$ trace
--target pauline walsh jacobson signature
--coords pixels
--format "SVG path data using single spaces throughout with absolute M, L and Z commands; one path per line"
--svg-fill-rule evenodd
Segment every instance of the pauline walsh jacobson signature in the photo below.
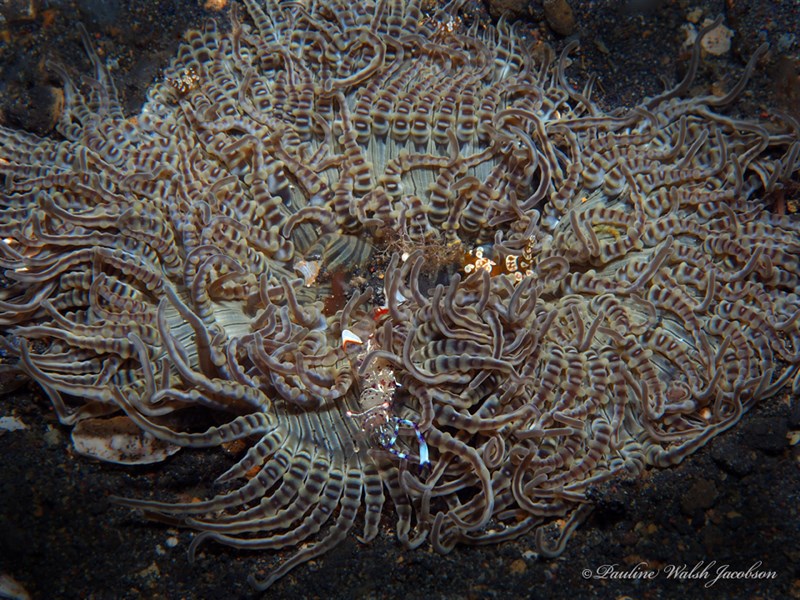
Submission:
M 700 561 L 693 565 L 681 564 L 667 564 L 658 568 L 654 568 L 644 561 L 632 566 L 623 567 L 617 564 L 607 564 L 599 566 L 594 569 L 583 569 L 582 576 L 586 579 L 633 579 L 652 580 L 660 578 L 685 581 L 690 580 L 703 581 L 706 588 L 711 588 L 721 580 L 774 579 L 778 576 L 776 572 L 762 569 L 762 561 L 757 561 L 745 569 L 732 568 L 729 564 L 718 564 L 716 560 Z

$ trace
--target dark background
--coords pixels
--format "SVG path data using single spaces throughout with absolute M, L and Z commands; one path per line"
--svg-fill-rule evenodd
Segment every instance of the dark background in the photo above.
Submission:
M 264 595 L 270 598 L 618 598 L 800 598 L 800 470 L 800 446 L 790 446 L 790 431 L 800 428 L 799 401 L 782 394 L 754 409 L 739 425 L 675 468 L 647 473 L 636 481 L 616 481 L 594 491 L 598 509 L 573 537 L 560 559 L 536 559 L 532 535 L 500 546 L 460 547 L 443 557 L 426 547 L 404 552 L 392 534 L 393 519 L 385 516 L 380 536 L 366 547 L 352 537 L 325 556 L 293 571 Z M 201 547 L 196 563 L 190 566 L 186 552 L 192 534 L 141 520 L 135 513 L 108 503 L 110 493 L 142 498 L 155 488 L 164 499 L 183 494 L 205 497 L 214 478 L 233 460 L 223 452 L 182 452 L 161 466 L 128 468 L 99 464 L 73 454 L 68 429 L 59 425 L 48 403 L 32 385 L 0 399 L 0 416 L 13 415 L 27 424 L 28 430 L 0 433 L 0 574 L 12 575 L 35 598 L 257 598 L 245 580 L 251 572 L 262 574 L 291 553 L 246 553 L 210 544 Z M 681 29 L 693 9 L 702 9 L 702 18 L 722 15 L 735 34 L 729 54 L 704 60 L 693 93 L 731 88 L 755 48 L 765 40 L 772 46 L 745 94 L 731 110 L 744 116 L 768 119 L 778 111 L 797 112 L 800 104 L 800 6 L 796 1 L 706 0 L 572 1 L 580 46 L 567 75 L 580 86 L 591 72 L 599 76 L 594 96 L 606 108 L 630 106 L 681 78 L 688 57 Z M 213 17 L 226 27 L 227 8 L 218 13 L 204 7 L 203 0 L 53 0 L 0 2 L 0 123 L 44 134 L 51 132 L 61 84 L 44 65 L 47 58 L 63 63 L 73 75 L 92 72 L 76 24 L 84 23 L 102 59 L 110 66 L 127 112 L 137 113 L 149 86 L 176 51 L 183 32 Z M 721 582 L 707 590 L 701 581 L 670 580 L 662 573 L 654 580 L 587 580 L 581 574 L 611 563 L 628 572 L 641 561 L 648 570 L 672 565 L 693 567 L 702 560 L 742 571 L 761 560 L 760 570 L 775 571 L 775 580 Z M 558 35 L 544 22 L 541 1 L 505 1 L 521 18 L 519 26 L 532 43 L 548 43 L 558 50 L 571 38 Z M 485 4 L 469 0 L 465 9 L 474 18 L 489 18 Z

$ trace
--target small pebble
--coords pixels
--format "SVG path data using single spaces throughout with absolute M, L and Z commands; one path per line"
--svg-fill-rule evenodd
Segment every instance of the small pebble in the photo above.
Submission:
M 686 18 L 690 22 L 694 24 L 698 23 L 703 14 L 703 8 L 695 8 L 688 13 Z
M 504 15 L 516 19 L 523 18 L 528 14 L 529 4 L 528 0 L 489 0 L 488 4 L 489 12 L 493 17 L 498 18 Z
M 43 437 L 46 444 L 51 447 L 54 447 L 63 445 L 63 436 L 59 430 L 48 425 L 48 429 Z
M 10 22 L 29 21 L 36 19 L 37 9 L 37 2 L 34 0 L 2 0 L 0 3 L 0 15 Z
M 731 39 L 735 33 L 724 25 L 720 25 L 708 33 L 703 39 L 701 43 L 704 50 L 710 54 L 716 56 L 721 56 L 729 52 L 731 45 Z M 708 25 L 710 21 L 706 20 L 702 26 Z
M 516 559 L 510 564 L 509 570 L 512 575 L 519 575 L 525 573 L 527 569 L 527 565 L 523 559 Z
M 567 36 L 575 32 L 577 26 L 573 12 L 567 0 L 544 0 L 543 3 L 544 14 L 548 24 L 558 35 Z
M 713 482 L 706 480 L 698 480 L 691 486 L 681 499 L 681 508 L 685 514 L 690 515 L 699 510 L 704 510 L 710 508 L 715 504 L 718 494 L 718 490 Z

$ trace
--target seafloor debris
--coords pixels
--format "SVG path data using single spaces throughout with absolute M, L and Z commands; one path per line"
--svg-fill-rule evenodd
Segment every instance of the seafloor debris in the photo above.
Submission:
M 0 417 L 0 433 L 5 432 L 9 432 L 23 430 L 28 428 L 26 424 L 22 420 L 17 417 L 9 416 Z
M 544 14 L 548 24 L 559 35 L 566 36 L 570 35 L 576 31 L 577 25 L 572 9 L 569 4 L 568 0 L 543 0 L 543 4 Z
M 139 464 L 150 464 L 160 462 L 179 451 L 180 447 L 160 440 L 150 433 L 142 430 L 125 415 L 102 419 L 88 419 L 78 422 L 72 431 L 71 438 L 75 449 L 79 454 L 111 463 L 134 465 Z
M 721 56 L 729 52 L 731 47 L 731 40 L 735 33 L 723 24 L 720 23 L 709 29 L 707 34 L 703 37 L 700 43 L 703 50 L 709 54 L 715 56 Z M 686 39 L 683 46 L 689 48 L 694 45 L 698 35 L 698 30 L 691 24 L 687 24 L 682 28 L 686 33 Z M 707 29 L 713 23 L 713 19 L 706 19 L 702 26 Z

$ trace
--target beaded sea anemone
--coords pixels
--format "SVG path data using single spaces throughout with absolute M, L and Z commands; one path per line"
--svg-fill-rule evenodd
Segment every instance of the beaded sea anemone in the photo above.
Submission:
M 719 114 L 742 90 L 744 80 L 723 97 L 684 97 L 701 57 L 698 43 L 684 82 L 635 108 L 607 113 L 565 79 L 567 59 L 534 58 L 510 26 L 466 26 L 452 9 L 435 11 L 414 1 L 279 3 L 244 0 L 247 18 L 234 17 L 230 31 L 194 32 L 136 117 L 122 115 L 112 82 L 94 54 L 96 73 L 78 87 L 63 72 L 65 103 L 56 140 L 0 128 L 0 267 L 5 377 L 22 372 L 43 387 L 63 423 L 76 426 L 76 444 L 113 421 L 160 440 L 158 459 L 179 447 L 213 447 L 241 439 L 247 450 L 218 480 L 229 491 L 199 502 L 119 500 L 198 530 L 190 551 L 207 539 L 238 548 L 294 548 L 296 553 L 255 585 L 261 588 L 341 542 L 359 519 L 364 541 L 376 537 L 383 512 L 392 513 L 399 541 L 409 548 L 429 541 L 436 550 L 505 540 L 534 531 L 539 554 L 556 555 L 586 511 L 588 490 L 602 481 L 676 463 L 739 420 L 746 409 L 788 384 L 800 387 L 800 222 L 768 211 L 766 199 L 797 179 L 800 161 L 799 125 L 788 116 L 784 126 L 740 120 Z M 554 543 L 544 527 L 563 516 L 565 525 Z

